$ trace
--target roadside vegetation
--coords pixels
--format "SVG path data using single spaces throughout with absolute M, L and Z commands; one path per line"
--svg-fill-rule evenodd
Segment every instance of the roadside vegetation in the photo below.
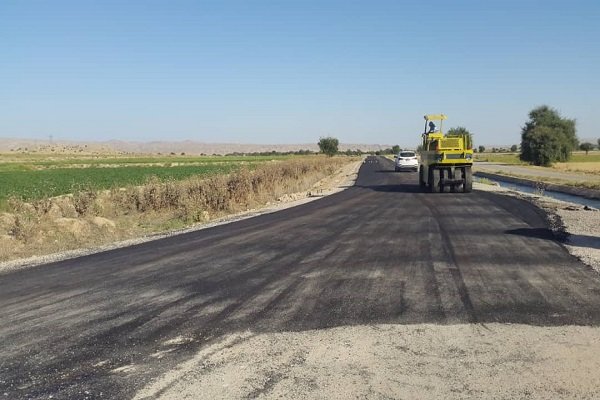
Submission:
M 475 152 L 474 157 L 475 161 L 487 162 L 509 164 L 523 164 L 523 165 L 527 164 L 519 159 L 519 153 L 494 153 L 482 152 L 480 151 L 476 153 Z
M 71 193 L 85 189 L 97 190 L 144 184 L 148 179 L 169 180 L 180 180 L 194 176 L 207 176 L 232 172 L 242 167 L 251 169 L 262 163 L 292 159 L 297 156 L 286 154 L 250 156 L 193 156 L 178 155 L 164 156 L 128 156 L 108 155 L 93 157 L 83 157 L 71 154 L 41 154 L 37 153 L 23 154 L 0 154 L 0 211 L 6 210 L 8 199 L 13 198 L 26 201 L 36 200 Z
M 179 180 L 194 176 L 205 176 L 230 172 L 240 167 L 240 163 L 233 162 L 221 164 L 195 165 L 185 165 L 169 167 L 161 166 L 122 166 L 116 165 L 112 167 L 56 168 L 46 168 L 38 170 L 0 170 L 0 209 L 5 209 L 10 198 L 15 198 L 26 201 L 37 200 L 66 194 L 85 189 L 90 190 L 110 189 L 131 185 L 141 185 L 149 179 L 170 180 Z
M 478 177 L 477 180 L 477 182 L 482 184 L 494 186 L 497 186 L 497 183 L 487 178 L 483 177 Z
M 581 149 L 579 150 L 585 151 L 586 155 L 592 150 L 594 149 L 594 145 L 593 144 L 588 142 L 583 142 L 585 143 L 581 143 L 579 147 Z
M 45 187 L 36 191 L 25 184 L 21 185 L 22 195 L 9 197 L 5 202 L 4 212 L 0 212 L 0 261 L 106 244 L 112 242 L 181 228 L 229 214 L 250 209 L 273 202 L 288 194 L 308 191 L 318 181 L 332 174 L 343 165 L 358 159 L 342 157 L 304 156 L 278 159 L 272 161 L 219 163 L 197 166 L 161 167 L 134 167 L 122 166 L 111 168 L 50 168 L 38 170 L 1 171 L 11 177 L 13 191 L 19 189 L 15 173 L 31 173 L 55 179 L 62 191 L 72 191 L 57 197 Z M 89 178 L 90 186 L 72 180 L 69 172 L 80 173 Z M 31 179 L 30 183 L 35 181 L 39 184 L 43 179 Z M 139 173 L 138 169 L 144 169 L 148 174 Z M 171 171 L 180 171 L 170 175 Z
M 556 162 L 564 162 L 569 161 L 572 152 L 578 148 L 578 140 L 576 134 L 576 124 L 574 119 L 563 118 L 556 110 L 545 105 L 533 109 L 529 114 L 529 118 L 522 130 L 522 135 L 520 159 L 538 166 L 549 166 Z
M 587 154 L 581 152 L 573 153 L 570 161 L 565 163 L 554 163 L 552 167 L 557 170 L 569 172 L 582 173 L 600 175 L 600 151 L 591 151 Z
M 544 105 L 530 110 L 529 119 L 522 129 L 520 147 L 516 145 L 511 146 L 510 150 L 494 148 L 490 151 L 482 145 L 478 146 L 478 151 L 475 155 L 475 160 L 496 163 L 519 165 L 531 165 L 541 167 L 551 167 L 558 170 L 579 173 L 600 174 L 600 152 L 594 151 L 595 145 L 590 142 L 579 143 L 576 133 L 576 120 L 562 117 L 556 109 Z M 598 150 L 600 150 L 600 139 L 598 139 Z
M 580 151 L 571 153 L 570 161 L 566 162 L 556 162 L 551 165 L 550 168 L 562 171 L 593 174 L 600 174 L 600 151 L 593 150 L 595 151 L 589 151 L 588 154 Z M 475 153 L 475 160 L 481 162 L 487 162 L 503 164 L 526 166 L 530 164 L 520 160 L 518 153 Z
M 496 163 L 530 165 L 545 167 L 552 167 L 559 170 L 577 172 L 600 173 L 600 152 L 593 151 L 596 147 L 600 151 L 600 138 L 597 142 L 598 146 L 590 142 L 579 143 L 576 133 L 576 120 L 562 117 L 558 111 L 548 106 L 544 105 L 530 111 L 529 118 L 521 132 L 521 146 L 513 145 L 509 148 L 497 148 L 487 149 L 482 145 L 478 145 L 475 161 L 483 161 Z
M 321 137 L 318 143 L 321 153 L 322 153 L 330 157 L 338 153 L 339 141 L 337 138 L 331 137 Z

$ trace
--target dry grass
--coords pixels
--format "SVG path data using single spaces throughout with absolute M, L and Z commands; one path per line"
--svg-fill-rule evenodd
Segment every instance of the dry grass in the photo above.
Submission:
M 596 190 L 600 190 L 600 182 L 580 181 L 575 181 L 556 178 L 550 177 L 542 177 L 533 175 L 529 175 L 510 173 L 505 171 L 497 170 L 492 172 L 493 174 L 525 179 L 536 181 L 541 185 L 549 183 L 552 184 L 562 185 L 592 189 Z
M 29 203 L 18 200 L 10 200 L 10 213 L 0 213 L 0 261 L 106 244 L 111 242 L 184 227 L 225 215 L 257 207 L 276 200 L 285 194 L 307 191 L 319 180 L 334 173 L 338 168 L 352 160 L 347 158 L 310 157 L 282 162 L 266 163 L 253 169 L 243 168 L 231 174 L 206 177 L 195 177 L 178 181 L 168 181 L 152 180 L 144 185 L 102 191 L 82 190 L 71 195 L 39 200 Z
M 595 161 L 591 162 L 576 162 L 560 163 L 556 163 L 552 166 L 555 169 L 568 172 L 572 172 L 587 173 L 596 174 L 600 175 L 600 161 Z

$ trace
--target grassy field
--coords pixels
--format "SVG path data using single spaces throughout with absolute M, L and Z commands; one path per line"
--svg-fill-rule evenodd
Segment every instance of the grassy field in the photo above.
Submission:
M 561 169 L 569 169 L 569 167 L 576 167 L 585 170 L 585 164 L 588 164 L 587 169 L 596 170 L 600 170 L 600 151 L 591 151 L 586 156 L 585 152 L 573 152 L 570 160 L 566 163 L 556 163 L 554 167 Z M 521 161 L 518 153 L 475 153 L 475 161 L 483 161 L 496 163 L 517 164 L 529 165 Z
M 568 172 L 576 172 L 590 174 L 600 174 L 600 161 L 589 161 L 587 162 L 576 162 L 560 163 L 556 163 L 552 166 L 555 169 Z
M 48 168 L 77 168 L 97 166 L 117 166 L 136 165 L 149 166 L 154 165 L 161 166 L 186 165 L 226 164 L 235 163 L 259 163 L 267 161 L 285 159 L 292 156 L 242 156 L 238 157 L 230 156 L 140 156 L 139 157 L 123 156 L 81 157 L 74 155 L 61 155 L 57 156 L 53 155 L 31 154 L 0 154 L 0 171 L 29 170 L 38 170 Z
M 283 160 L 291 156 L 207 157 L 192 157 L 188 156 L 126 157 L 113 156 L 99 157 L 80 157 L 67 155 L 9 154 L 0 156 L 0 209 L 5 208 L 9 197 L 16 197 L 26 201 L 56 196 L 73 192 L 83 188 L 96 190 L 142 184 L 154 177 L 160 180 L 178 180 L 198 175 L 210 175 L 228 173 L 245 165 L 251 167 L 272 160 Z
M 519 158 L 518 153 L 475 153 L 474 158 L 475 156 L 475 161 L 491 162 L 495 163 L 516 164 L 524 164 Z

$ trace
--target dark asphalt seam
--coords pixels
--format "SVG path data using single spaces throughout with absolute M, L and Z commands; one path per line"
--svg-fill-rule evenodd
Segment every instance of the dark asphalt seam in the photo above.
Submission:
M 433 295 L 437 308 L 439 312 L 441 321 L 447 321 L 447 315 L 442 302 L 438 279 L 437 280 L 436 273 L 434 263 L 431 251 L 427 251 L 430 246 L 431 246 L 431 242 L 423 240 L 421 244 L 424 249 L 420 254 L 424 254 L 426 258 L 425 263 L 427 271 L 427 277 L 425 280 L 426 290 Z
M 448 267 L 460 297 L 462 303 L 467 313 L 468 317 L 470 323 L 478 323 L 478 318 L 470 297 L 468 290 L 452 245 L 452 239 L 439 222 L 440 218 L 444 218 L 432 201 L 428 197 L 423 197 L 422 202 L 428 206 L 434 216 L 433 220 L 435 221 L 438 229 L 442 238 L 441 247 L 451 262 L 448 263 Z

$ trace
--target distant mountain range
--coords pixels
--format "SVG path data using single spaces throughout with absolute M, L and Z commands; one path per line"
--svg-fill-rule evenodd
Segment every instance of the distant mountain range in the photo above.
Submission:
M 183 153 L 193 155 L 205 154 L 209 155 L 216 154 L 269 152 L 273 151 L 282 152 L 304 150 L 319 151 L 317 143 L 301 144 L 253 144 L 231 143 L 207 143 L 188 140 L 184 141 L 159 141 L 143 142 L 114 140 L 102 142 L 84 141 L 57 141 L 10 138 L 0 138 L 0 152 L 21 151 L 35 151 L 44 152 L 48 151 L 63 152 L 83 152 L 88 153 L 101 152 L 147 154 L 167 154 L 174 153 L 179 154 Z M 343 151 L 348 150 L 375 151 L 393 147 L 391 145 L 369 144 L 354 144 L 340 143 L 339 149 Z

